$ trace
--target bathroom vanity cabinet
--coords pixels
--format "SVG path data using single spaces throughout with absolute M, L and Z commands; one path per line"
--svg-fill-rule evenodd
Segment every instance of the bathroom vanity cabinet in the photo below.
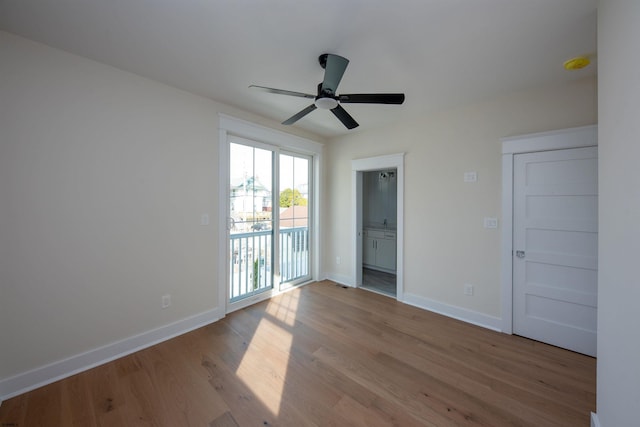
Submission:
M 363 243 L 363 263 L 365 267 L 378 270 L 395 273 L 396 269 L 396 232 L 388 230 L 369 229 L 365 229 Z

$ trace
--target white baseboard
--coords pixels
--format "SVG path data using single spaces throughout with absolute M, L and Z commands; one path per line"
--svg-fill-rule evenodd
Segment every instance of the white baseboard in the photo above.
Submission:
M 440 302 L 416 295 L 404 292 L 403 302 L 407 304 L 459 320 L 479 326 L 496 331 L 501 332 L 502 319 L 497 317 L 491 316 L 471 310 L 466 309 Z
M 4 400 L 79 373 L 151 346 L 198 328 L 212 323 L 224 317 L 224 310 L 217 308 L 181 320 L 92 350 L 4 379 L 0 380 L 0 403 Z
M 601 427 L 598 416 L 596 413 L 592 412 L 591 415 L 591 427 Z
M 326 279 L 329 280 L 333 281 L 339 284 L 351 287 L 355 287 L 352 278 L 349 276 L 340 275 L 331 273 L 326 274 Z

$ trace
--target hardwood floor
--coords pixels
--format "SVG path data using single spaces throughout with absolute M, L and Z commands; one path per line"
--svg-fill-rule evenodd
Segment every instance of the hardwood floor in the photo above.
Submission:
M 589 426 L 589 412 L 595 410 L 595 359 L 522 338 L 501 334 L 408 306 L 375 293 L 339 286 L 327 281 L 300 288 L 231 314 L 219 322 L 4 402 L 0 407 L 0 426 L 24 427 L 39 426 L 302 426 Z

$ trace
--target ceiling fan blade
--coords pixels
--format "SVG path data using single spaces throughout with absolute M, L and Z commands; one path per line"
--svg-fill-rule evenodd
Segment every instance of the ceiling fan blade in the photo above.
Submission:
M 329 92 L 334 95 L 347 67 L 349 60 L 340 56 L 331 54 L 327 54 L 324 79 L 322 83 L 321 90 L 324 92 Z
M 317 108 L 315 105 L 316 104 L 312 104 L 307 107 L 301 111 L 297 113 L 288 119 L 281 123 L 284 125 L 291 125 Z
M 341 103 L 363 103 L 386 104 L 403 104 L 405 97 L 405 95 L 401 93 L 382 93 L 378 94 L 341 94 L 338 98 Z
M 359 125 L 347 111 L 339 105 L 338 106 L 330 110 L 348 129 L 352 129 L 359 126 Z
M 255 85 L 250 85 L 249 88 L 255 88 L 263 90 L 270 93 L 300 97 L 314 99 L 316 95 L 307 94 L 299 92 L 285 90 Z

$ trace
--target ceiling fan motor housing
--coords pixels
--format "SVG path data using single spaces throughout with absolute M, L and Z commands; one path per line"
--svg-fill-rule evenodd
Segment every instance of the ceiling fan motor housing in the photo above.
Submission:
M 323 83 L 321 81 L 317 87 L 318 94 L 315 99 L 314 103 L 317 108 L 322 109 L 329 110 L 334 108 L 338 105 L 338 101 L 336 96 L 328 89 L 323 90 L 322 87 Z

